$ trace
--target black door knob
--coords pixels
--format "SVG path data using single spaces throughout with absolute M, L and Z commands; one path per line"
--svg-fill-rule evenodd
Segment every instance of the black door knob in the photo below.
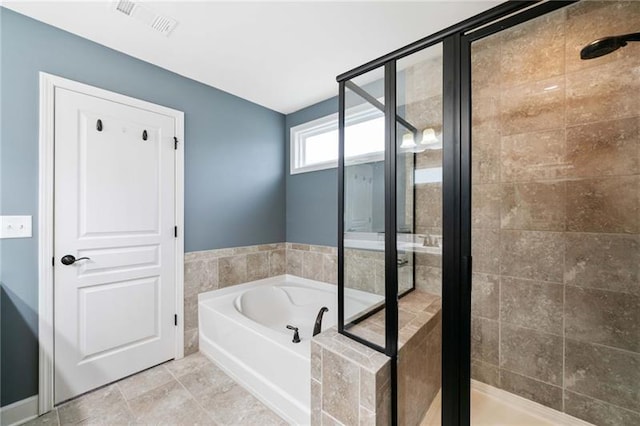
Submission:
M 77 259 L 72 255 L 66 255 L 61 258 L 61 263 L 63 263 L 65 265 L 71 265 L 75 263 L 77 261 L 84 260 L 88 260 L 91 258 L 87 257 L 82 257 Z

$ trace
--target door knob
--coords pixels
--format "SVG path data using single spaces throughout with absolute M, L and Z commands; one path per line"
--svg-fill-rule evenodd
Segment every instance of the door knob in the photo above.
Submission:
M 71 265 L 75 263 L 77 261 L 84 260 L 88 260 L 91 258 L 87 257 L 83 257 L 76 259 L 75 256 L 71 255 L 66 255 L 61 258 L 61 263 L 63 263 L 65 265 Z

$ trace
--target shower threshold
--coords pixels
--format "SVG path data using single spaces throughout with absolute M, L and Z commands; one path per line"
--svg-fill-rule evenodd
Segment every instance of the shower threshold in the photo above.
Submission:
M 505 426 L 509 425 L 526 426 L 555 426 L 559 425 L 572 426 L 595 426 L 589 423 L 569 415 L 478 381 L 472 380 L 471 391 L 471 426 Z M 441 426 L 441 393 L 439 392 L 419 426 Z

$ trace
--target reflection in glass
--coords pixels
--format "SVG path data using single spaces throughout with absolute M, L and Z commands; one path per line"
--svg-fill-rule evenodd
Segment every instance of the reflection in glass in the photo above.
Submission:
M 344 249 L 345 327 L 351 333 L 380 346 L 385 347 L 384 320 L 363 326 L 362 320 L 377 309 L 384 306 L 385 287 L 384 194 L 384 159 L 385 137 L 384 106 L 384 84 L 382 70 L 375 70 L 347 83 L 345 91 L 345 135 L 344 146 L 345 154 L 344 177 Z
M 398 295 L 399 322 L 398 359 L 398 424 L 439 424 L 440 407 L 438 394 L 441 386 L 442 319 L 441 314 L 442 275 L 441 271 L 442 233 L 442 45 L 436 45 L 397 61 L 396 186 Z
M 398 291 L 400 295 L 413 288 L 441 296 L 442 206 L 442 49 L 439 44 L 397 61 L 397 150 L 396 154 L 397 196 Z

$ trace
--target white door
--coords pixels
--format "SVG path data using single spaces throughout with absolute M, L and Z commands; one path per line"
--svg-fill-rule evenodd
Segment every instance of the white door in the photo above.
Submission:
M 174 324 L 175 304 L 175 169 L 174 152 L 175 119 L 164 115 L 56 87 L 55 93 L 54 322 L 55 404 L 174 357 L 176 333 Z

